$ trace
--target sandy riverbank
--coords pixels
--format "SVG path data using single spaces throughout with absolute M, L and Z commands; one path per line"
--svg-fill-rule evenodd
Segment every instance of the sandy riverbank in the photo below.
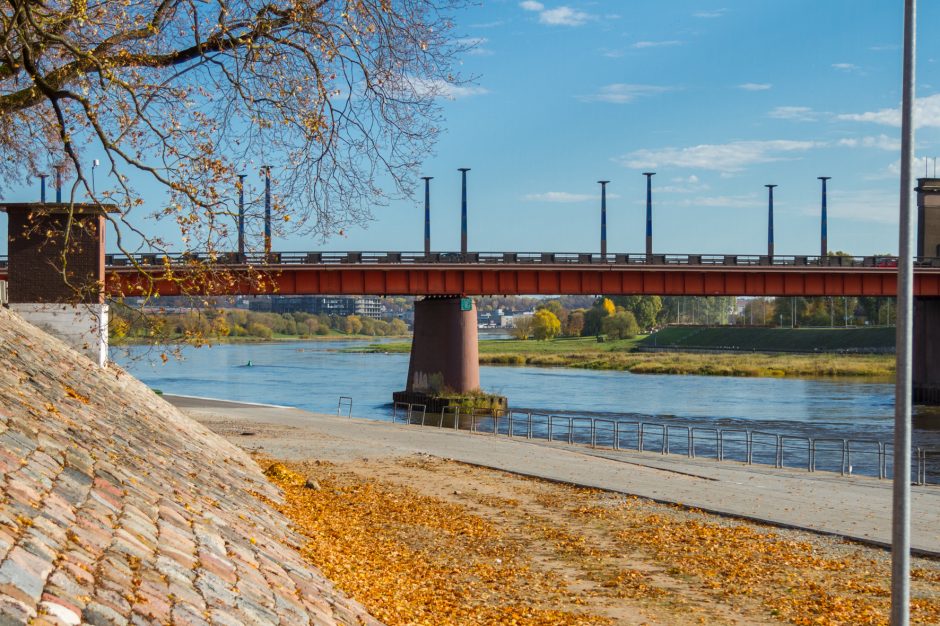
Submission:
M 805 511 L 794 511 L 811 522 L 840 515 L 836 484 L 869 515 L 862 493 L 878 498 L 885 486 L 874 481 L 766 472 L 736 473 L 736 469 L 702 464 L 660 468 L 631 459 L 618 462 L 565 449 L 466 434 L 309 414 L 301 411 L 169 398 L 207 426 L 250 451 L 265 469 L 278 458 L 286 464 L 270 475 L 288 496 L 281 509 L 308 538 L 302 554 L 388 624 L 576 624 L 887 623 L 888 552 L 834 537 L 714 515 L 626 495 L 645 492 L 647 483 L 659 483 L 661 498 L 690 502 L 695 492 L 722 491 L 731 503 L 755 498 L 746 483 L 765 482 L 768 511 L 797 507 L 803 488 L 831 494 L 828 502 L 806 503 Z M 914 618 L 923 624 L 940 621 L 940 566 L 934 561 L 916 558 Z M 585 467 L 589 475 L 607 474 L 621 486 L 614 490 L 585 489 L 487 468 L 482 463 L 518 472 L 511 459 L 553 480 L 565 480 L 567 461 Z M 920 494 L 920 514 L 936 517 L 933 494 Z M 847 530 L 859 527 L 844 519 Z

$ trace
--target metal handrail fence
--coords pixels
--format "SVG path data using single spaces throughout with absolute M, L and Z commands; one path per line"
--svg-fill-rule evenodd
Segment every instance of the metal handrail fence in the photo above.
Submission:
M 682 454 L 690 458 L 713 458 L 717 463 L 730 460 L 750 465 L 768 465 L 777 469 L 804 467 L 808 471 L 837 471 L 842 476 L 866 473 L 883 480 L 890 476 L 893 462 L 893 444 L 879 440 L 820 437 L 776 433 L 742 428 L 717 428 L 644 420 L 627 420 L 570 415 L 557 415 L 517 409 L 479 412 L 461 411 L 459 407 L 445 407 L 430 421 L 425 405 L 398 402 L 393 405 L 392 420 L 416 425 L 444 427 L 497 436 L 520 437 L 609 449 L 615 451 L 627 450 L 668 454 Z M 935 472 L 940 478 L 940 448 L 919 447 L 915 450 L 913 467 L 915 484 L 926 485 Z M 341 396 L 337 408 L 337 415 L 345 413 L 351 417 L 352 397 Z M 676 450 L 676 443 L 683 440 L 685 445 Z M 447 415 L 453 415 L 453 423 L 448 422 Z
M 374 251 L 326 251 L 320 252 L 300 251 L 239 253 L 235 252 L 187 252 L 163 253 L 105 254 L 105 263 L 108 268 L 190 266 L 210 263 L 237 266 L 268 267 L 328 265 L 384 265 L 464 264 L 469 263 L 507 265 L 688 265 L 837 267 L 896 268 L 898 259 L 892 256 L 863 256 L 847 257 L 796 255 L 669 254 L 610 253 L 606 255 L 595 253 L 549 252 L 434 252 L 427 254 L 420 252 Z M 915 258 L 914 265 L 918 267 L 935 268 L 940 267 L 940 257 L 923 256 Z M 7 267 L 7 255 L 0 255 L 0 268 Z

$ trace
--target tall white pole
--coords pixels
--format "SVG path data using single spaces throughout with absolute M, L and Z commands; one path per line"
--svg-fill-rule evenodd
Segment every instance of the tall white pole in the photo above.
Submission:
M 912 207 L 914 140 L 913 110 L 915 89 L 916 0 L 905 0 L 904 22 L 902 98 L 901 163 L 899 220 L 898 306 L 896 334 L 897 346 L 893 489 L 892 534 L 891 625 L 896 626 L 908 626 L 910 595 L 910 517 L 912 349 L 913 305 L 913 268 L 912 245 L 914 238 L 914 224 Z

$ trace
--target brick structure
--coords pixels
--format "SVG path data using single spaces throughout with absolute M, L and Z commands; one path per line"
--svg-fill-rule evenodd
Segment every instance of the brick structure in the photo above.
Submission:
M 88 625 L 291 626 L 382 626 L 361 605 L 345 596 L 301 555 L 305 539 L 292 530 L 290 522 L 274 508 L 284 498 L 246 453 L 178 412 L 139 381 L 117 369 L 103 373 L 62 343 L 0 308 L 0 406 L 0 624 Z
M 932 298 L 921 297 L 915 299 L 914 305 L 913 386 L 913 402 L 920 404 L 940 405 L 940 298 Z M 917 243 L 917 257 L 940 257 L 940 178 L 923 178 L 918 180 L 917 211 L 918 230 Z
M 10 307 L 29 321 L 59 336 L 101 365 L 107 361 L 107 307 L 104 303 L 104 240 L 105 224 L 104 211 L 115 211 L 115 207 L 90 204 L 47 203 L 16 203 L 0 207 L 8 213 L 8 297 Z

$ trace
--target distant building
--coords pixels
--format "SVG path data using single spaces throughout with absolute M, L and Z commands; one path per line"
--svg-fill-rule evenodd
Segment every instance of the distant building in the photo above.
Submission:
M 250 302 L 250 310 L 261 312 L 270 312 L 278 314 L 300 312 L 321 315 L 330 315 L 343 316 L 356 315 L 379 319 L 383 316 L 384 307 L 380 298 L 369 297 L 325 296 L 272 296 L 266 299 L 259 298 Z

